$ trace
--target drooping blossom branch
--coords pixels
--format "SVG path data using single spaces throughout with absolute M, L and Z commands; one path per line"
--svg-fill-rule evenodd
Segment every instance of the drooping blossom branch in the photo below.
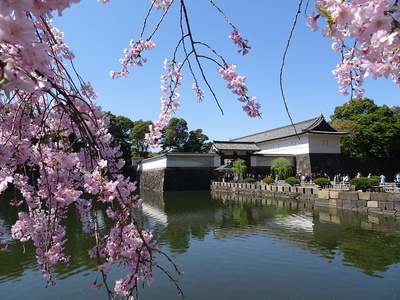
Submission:
M 110 299 L 118 295 L 131 299 L 142 282 L 152 283 L 152 272 L 157 266 L 157 254 L 161 254 L 151 232 L 140 227 L 132 210 L 143 201 L 136 195 L 136 184 L 125 178 L 119 172 L 124 164 L 120 157 L 119 150 L 110 146 L 112 138 L 107 129 L 109 122 L 105 112 L 91 100 L 97 97 L 89 82 L 84 82 L 78 74 L 67 70 L 68 61 L 75 57 L 62 40 L 64 35 L 51 24 L 51 13 L 56 10 L 60 15 L 63 10 L 79 0 L 42 1 L 0 1 L 0 193 L 6 191 L 11 184 L 17 195 L 9 203 L 19 208 L 18 219 L 11 227 L 11 232 L 7 232 L 4 221 L 0 220 L 0 243 L 5 251 L 6 240 L 11 237 L 22 242 L 32 241 L 36 249 L 37 263 L 48 285 L 56 285 L 54 265 L 68 263 L 69 257 L 64 254 L 66 228 L 61 224 L 69 209 L 74 206 L 78 209 L 82 226 L 82 231 L 93 237 L 95 242 L 89 254 L 97 259 L 99 272 L 101 280 L 94 282 L 93 287 L 105 286 Z M 149 41 L 140 40 L 138 44 L 132 43 L 137 51 L 127 52 L 126 64 L 138 65 L 144 61 L 139 53 L 153 46 Z M 117 281 L 114 288 L 108 286 L 107 269 L 117 265 L 125 267 L 126 277 Z M 106 231 L 100 231 L 99 219 L 96 214 L 100 207 L 106 206 Z M 69 61 L 70 65 L 74 71 L 73 63 Z
M 150 131 L 146 135 L 146 139 L 151 146 L 155 147 L 158 143 L 162 135 L 162 131 L 167 124 L 170 118 L 171 114 L 177 110 L 180 106 L 180 94 L 176 92 L 181 86 L 182 76 L 181 71 L 182 63 L 177 63 L 173 61 L 164 60 L 164 68 L 167 72 L 167 75 L 161 76 L 161 83 L 162 81 L 161 90 L 166 96 L 161 98 L 161 113 L 158 120 L 149 127 Z
M 180 88 L 182 78 L 182 74 L 181 70 L 186 64 L 194 81 L 192 87 L 198 102 L 202 102 L 205 96 L 204 90 L 200 88 L 198 76 L 196 70 L 200 75 L 200 77 L 214 98 L 218 106 L 222 109 L 215 93 L 203 69 L 201 58 L 213 62 L 218 66 L 219 73 L 226 69 L 231 70 L 221 55 L 206 43 L 196 41 L 192 33 L 188 12 L 184 0 L 179 0 L 180 8 L 180 27 L 181 37 L 176 46 L 171 62 L 181 61 L 182 63 L 175 66 L 166 67 L 167 73 L 166 77 L 162 77 L 162 82 L 167 78 L 171 80 L 175 84 L 166 84 L 161 85 L 162 93 L 168 95 L 161 98 L 161 113 L 158 120 L 153 123 L 150 127 L 150 132 L 146 135 L 146 139 L 151 147 L 157 147 L 162 134 L 162 130 L 167 124 L 171 116 L 179 107 L 179 101 L 180 95 L 175 91 Z M 247 103 L 242 108 L 250 117 L 261 116 L 259 110 L 261 106 L 255 99 L 257 98 L 247 96 L 247 87 L 243 84 L 245 80 L 244 76 L 235 75 L 237 76 L 226 86 L 239 96 L 239 101 Z M 229 37 L 239 48 L 238 52 L 244 55 L 248 53 L 251 47 L 248 44 L 248 40 L 244 39 L 236 28 L 222 11 L 212 0 L 208 0 L 223 16 L 233 30 Z M 130 50 L 125 50 L 125 53 L 134 53 L 133 58 L 130 56 L 120 60 L 122 64 L 122 69 L 119 73 L 111 72 L 111 77 L 125 77 L 128 73 L 127 66 L 139 65 L 142 66 L 142 60 L 138 63 L 130 63 L 138 58 L 141 58 L 140 54 L 142 50 L 142 43 L 139 43 L 141 48 L 137 49 L 136 43 Z M 165 9 L 161 20 L 174 1 L 151 1 L 153 7 Z M 149 38 L 145 39 L 141 37 L 138 41 L 150 41 L 150 37 L 152 37 L 160 26 L 160 21 L 151 34 Z M 201 47 L 204 47 L 216 56 L 214 57 L 201 54 Z M 141 36 L 144 33 L 147 25 L 147 16 L 143 25 Z M 183 54 L 181 59 L 177 58 L 179 48 Z
M 227 65 L 220 67 L 216 70 L 221 74 L 222 78 L 228 81 L 227 88 L 232 90 L 232 94 L 233 93 L 239 96 L 238 99 L 241 102 L 247 103 L 242 107 L 249 117 L 260 117 L 261 115 L 259 110 L 261 106 L 258 102 L 255 101 L 257 97 L 251 97 L 247 96 L 248 89 L 245 82 L 246 78 L 236 73 L 236 65 Z
M 365 90 L 361 88 L 363 84 L 363 77 L 371 75 L 375 79 L 379 77 L 391 77 L 394 83 L 400 86 L 400 64 L 399 45 L 400 41 L 399 30 L 399 4 L 398 0 L 350 1 L 335 0 L 331 1 L 316 0 L 315 5 L 317 11 L 307 15 L 308 24 L 315 32 L 319 28 L 317 23 L 318 19 L 324 19 L 326 23 L 322 30 L 323 35 L 334 40 L 332 48 L 342 53 L 342 60 L 333 72 L 340 85 L 339 89 L 341 93 L 359 98 L 363 96 Z

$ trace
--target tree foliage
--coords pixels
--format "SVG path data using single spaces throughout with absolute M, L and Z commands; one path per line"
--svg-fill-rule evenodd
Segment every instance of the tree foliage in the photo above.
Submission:
M 202 129 L 198 129 L 188 132 L 188 126 L 186 120 L 179 118 L 171 118 L 164 130 L 163 133 L 160 144 L 161 144 L 162 152 L 186 152 L 203 153 L 208 152 L 211 147 L 211 143 L 206 141 L 208 141 L 208 136 L 203 133 Z
M 209 151 L 212 145 L 212 143 L 211 142 L 207 142 L 209 139 L 207 135 L 203 134 L 203 130 L 201 129 L 197 129 L 189 132 L 189 134 L 188 138 L 183 147 L 184 152 L 203 153 L 205 153 Z
M 271 167 L 271 171 L 274 176 L 278 176 L 280 180 L 281 179 L 285 179 L 289 177 L 293 172 L 293 168 L 290 166 L 290 162 L 285 158 L 284 157 L 280 157 L 278 158 L 273 160 Z
M 121 153 L 121 157 L 127 165 L 132 165 L 132 145 L 131 134 L 134 127 L 134 122 L 130 119 L 126 117 L 113 115 L 110 111 L 107 114 L 110 120 L 110 124 L 108 125 L 108 129 L 109 133 L 114 137 L 111 143 L 114 148 L 118 146 Z
M 334 114 L 331 117 L 331 125 L 336 129 L 349 131 L 349 135 L 342 138 L 341 145 L 343 153 L 350 156 L 363 158 L 368 157 L 393 157 L 399 154 L 400 148 L 400 119 L 397 114 L 395 108 L 390 109 L 387 105 L 377 106 L 372 99 L 365 98 L 363 99 L 354 99 L 341 106 L 335 108 Z
M 149 145 L 145 138 L 146 134 L 149 133 L 149 126 L 153 123 L 150 121 L 144 121 L 140 119 L 140 120 L 134 122 L 134 126 L 131 132 L 129 137 L 132 142 L 132 154 L 133 156 L 144 157 L 148 157 L 149 155 Z
M 233 173 L 237 173 L 239 175 L 239 179 L 241 179 L 243 178 L 245 173 L 247 169 L 247 167 L 245 163 L 245 160 L 238 158 L 232 162 L 232 171 Z
M 174 117 L 173 119 L 172 117 L 163 131 L 163 134 L 161 140 L 161 144 L 162 152 L 182 152 L 189 135 L 188 130 L 187 122 L 183 119 Z

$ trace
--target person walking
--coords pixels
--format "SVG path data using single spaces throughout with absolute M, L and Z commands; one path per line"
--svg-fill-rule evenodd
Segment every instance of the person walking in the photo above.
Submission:
M 386 180 L 386 178 L 384 174 L 381 174 L 380 177 L 380 184 L 385 184 Z

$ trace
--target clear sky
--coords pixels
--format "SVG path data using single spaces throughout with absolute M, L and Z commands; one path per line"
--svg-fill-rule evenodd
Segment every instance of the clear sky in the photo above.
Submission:
M 204 61 L 208 79 L 216 93 L 224 112 L 220 111 L 209 91 L 205 90 L 206 96 L 202 103 L 198 103 L 191 89 L 193 81 L 187 68 L 183 70 L 183 86 L 180 91 L 181 97 L 181 107 L 174 116 L 186 119 L 190 131 L 199 128 L 212 140 L 226 140 L 290 124 L 280 93 L 279 82 L 279 72 L 284 50 L 297 7 L 297 0 L 274 1 L 268 0 L 214 0 L 248 41 L 252 48 L 249 54 L 243 56 L 237 53 L 237 48 L 228 37 L 232 30 L 208 0 L 187 0 L 186 3 L 195 40 L 209 44 L 230 63 L 237 63 L 237 73 L 246 76 L 250 96 L 255 96 L 262 105 L 262 119 L 247 117 L 235 95 L 225 88 L 225 82 L 216 71 L 216 66 Z M 110 79 L 109 70 L 120 70 L 118 59 L 123 57 L 123 49 L 129 47 L 129 40 L 139 38 L 150 2 L 145 0 L 113 0 L 106 4 L 92 0 L 83 0 L 65 11 L 62 18 L 54 19 L 54 25 L 65 33 L 65 41 L 76 55 L 75 66 L 84 80 L 90 81 L 99 96 L 97 102 L 104 110 L 136 120 L 157 120 L 160 110 L 160 76 L 164 74 L 163 61 L 171 58 L 179 37 L 179 12 L 177 2 L 153 39 L 157 47 L 143 54 L 148 60 L 144 67 L 130 68 L 131 73 L 128 78 Z M 283 80 L 287 103 L 294 122 L 298 122 L 316 117 L 322 113 L 328 121 L 336 106 L 344 104 L 350 98 L 339 93 L 338 84 L 331 72 L 340 60 L 340 55 L 331 49 L 331 41 L 322 37 L 321 32 L 313 32 L 307 27 L 303 8 L 286 59 Z M 372 98 L 378 106 L 385 104 L 390 107 L 398 105 L 399 89 L 390 79 L 367 79 L 365 85 L 365 97 Z M 150 18 L 144 38 L 153 30 L 156 18 Z M 161 15 L 161 11 L 153 11 L 155 17 Z M 200 86 L 205 88 L 205 84 L 200 80 Z

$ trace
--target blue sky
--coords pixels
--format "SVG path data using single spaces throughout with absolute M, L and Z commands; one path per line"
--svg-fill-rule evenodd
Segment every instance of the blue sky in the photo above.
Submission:
M 205 61 L 204 68 L 223 109 L 224 115 L 219 109 L 209 91 L 205 90 L 206 96 L 202 103 L 198 103 L 191 89 L 193 81 L 187 68 L 182 71 L 184 76 L 181 91 L 181 107 L 174 116 L 187 120 L 190 131 L 199 128 L 212 140 L 226 140 L 290 124 L 280 93 L 279 82 L 279 72 L 284 50 L 297 7 L 297 0 L 274 1 L 248 0 L 244 3 L 240 0 L 215 0 L 244 37 L 250 40 L 251 52 L 244 56 L 237 53 L 237 48 L 228 37 L 232 30 L 208 0 L 186 0 L 187 8 L 195 38 L 210 45 L 230 63 L 237 63 L 237 73 L 246 76 L 250 96 L 255 96 L 262 105 L 262 119 L 247 117 L 236 98 L 225 86 L 225 82 L 216 71 L 216 66 Z M 143 55 L 149 60 L 144 67 L 130 68 L 131 73 L 128 78 L 110 79 L 109 70 L 120 70 L 118 59 L 123 57 L 123 49 L 128 47 L 130 39 L 138 40 L 150 2 L 145 0 L 113 0 L 107 4 L 91 0 L 83 0 L 65 11 L 62 18 L 55 18 L 54 25 L 65 33 L 65 41 L 76 54 L 75 65 L 83 79 L 91 82 L 99 97 L 96 102 L 105 110 L 128 117 L 134 121 L 139 119 L 156 121 L 160 112 L 160 76 L 164 74 L 163 61 L 171 58 L 179 37 L 178 0 L 153 39 L 157 46 Z M 335 107 L 347 102 L 350 98 L 339 93 L 337 81 L 331 73 L 340 59 L 340 55 L 331 49 L 331 41 L 322 37 L 321 32 L 314 33 L 307 26 L 303 11 L 299 18 L 286 60 L 283 81 L 287 103 L 294 123 L 316 117 L 321 113 L 328 119 Z M 398 106 L 399 88 L 390 80 L 382 79 L 374 80 L 366 78 L 365 97 L 371 98 L 379 105 Z M 153 30 L 155 18 L 150 18 L 145 37 Z M 154 17 L 162 13 L 154 10 Z M 205 88 L 205 84 L 200 81 L 200 86 Z

